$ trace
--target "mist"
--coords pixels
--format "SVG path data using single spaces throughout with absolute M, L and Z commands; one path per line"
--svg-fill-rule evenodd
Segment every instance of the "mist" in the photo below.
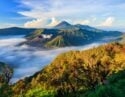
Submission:
M 53 61 L 55 57 L 61 53 L 66 52 L 72 50 L 84 50 L 99 46 L 100 45 L 106 43 L 106 41 L 96 42 L 86 45 L 83 46 L 71 47 L 60 48 L 52 50 L 47 50 L 39 49 L 32 47 L 31 47 L 27 45 L 17 46 L 20 43 L 26 41 L 24 37 L 25 36 L 7 36 L 5 37 L 0 37 L 0 61 L 9 64 L 14 70 L 14 74 L 11 80 L 12 84 L 13 83 L 27 76 L 33 75 L 36 72 L 40 70 L 45 66 L 52 62 Z

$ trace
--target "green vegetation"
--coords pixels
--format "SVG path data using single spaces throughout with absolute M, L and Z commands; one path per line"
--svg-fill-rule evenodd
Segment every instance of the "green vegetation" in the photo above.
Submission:
M 32 76 L 18 81 L 18 82 L 12 85 L 9 84 L 11 78 L 13 73 L 13 71 L 7 64 L 0 62 L 0 97 L 125 97 L 125 51 L 124 36 L 119 38 L 122 39 L 122 44 L 118 43 L 113 43 L 97 47 L 89 50 L 81 51 L 71 51 L 60 55 L 50 64 L 43 68 L 43 69 Z M 30 34 L 26 36 L 27 40 L 26 44 L 37 46 L 35 45 L 52 48 L 57 47 L 72 46 L 76 46 L 81 45 L 91 42 L 96 41 L 102 38 L 112 36 L 117 37 L 123 34 L 120 32 L 105 31 L 99 30 L 98 29 L 87 26 L 81 25 L 73 25 L 66 23 L 68 22 L 63 22 L 56 26 L 58 28 L 48 29 L 37 29 L 32 33 L 29 32 L 35 30 L 33 29 L 24 29 L 16 28 L 0 29 L 8 32 L 14 29 L 18 30 L 20 34 L 21 33 L 24 32 L 24 34 L 29 33 L 31 33 Z M 52 36 L 48 38 L 47 34 L 48 35 Z M 15 31 L 12 35 L 14 34 L 15 36 Z M 4 35 L 3 33 L 0 34 Z M 26 32 L 23 31 L 26 30 Z
M 27 40 L 29 41 L 25 42 L 26 44 L 39 46 L 44 47 L 50 47 L 48 48 L 58 47 L 73 46 L 80 45 L 85 43 L 89 41 L 93 36 L 89 36 L 91 37 L 89 40 L 89 37 L 87 33 L 85 33 L 80 29 L 66 29 L 68 30 L 60 29 L 61 30 L 55 29 L 40 29 L 33 32 L 33 33 L 27 36 Z M 42 35 L 52 35 L 52 37 L 50 38 L 43 38 Z
M 70 46 L 70 42 L 69 44 L 68 41 L 66 39 L 65 40 L 63 36 L 57 36 L 57 37 L 53 39 L 53 40 L 48 42 L 46 45 L 46 47 L 59 47 Z
M 99 85 L 98 88 L 97 86 L 95 90 L 91 90 L 93 91 L 87 93 L 86 96 L 87 97 L 124 97 L 125 95 L 125 86 L 124 88 L 125 84 L 125 70 L 121 71 L 115 74 L 111 75 L 108 79 L 108 83 L 104 85 Z
M 110 43 L 112 44 L 103 45 L 89 50 L 81 51 L 71 51 L 60 55 L 50 64 L 43 68 L 43 69 L 32 76 L 19 81 L 13 85 L 9 85 L 9 82 L 13 72 L 11 68 L 5 64 L 4 63 L 0 63 L 0 97 L 124 97 L 125 95 L 125 46 L 124 44 L 114 43 Z
M 11 97 L 12 93 L 13 93 L 11 88 L 8 84 L 12 76 L 13 72 L 13 71 L 7 64 L 0 62 L 0 97 Z
M 35 30 L 32 35 L 32 32 L 31 34 L 26 36 L 28 39 L 31 39 L 36 37 L 40 35 L 41 35 L 44 30 L 45 29 L 37 29 L 39 30 Z
M 77 46 L 86 44 L 96 41 L 103 39 L 105 37 L 117 37 L 122 35 L 122 33 L 117 31 L 105 31 L 101 30 L 85 25 L 72 25 L 64 21 L 65 22 L 62 22 L 55 27 L 51 29 L 38 29 L 32 33 L 28 35 L 27 35 L 26 39 L 27 37 L 27 42 L 24 42 L 27 44 L 32 46 L 41 47 L 45 47 L 49 48 L 58 47 L 73 46 Z M 44 36 L 47 35 L 52 35 L 52 37 L 48 38 L 43 37 L 44 34 Z
M 59 55 L 52 63 L 41 70 L 34 75 L 32 76 L 19 81 L 15 84 L 12 87 L 14 93 L 14 97 L 64 97 L 114 97 L 124 97 L 125 94 L 122 92 L 125 92 L 124 86 L 124 82 L 125 76 L 124 78 L 125 62 L 125 55 L 124 57 L 125 51 L 125 45 L 122 45 L 118 43 L 111 43 L 113 44 L 104 45 L 99 47 L 84 51 L 72 51 Z M 119 72 L 121 71 L 122 73 Z
M 0 62 L 0 83 L 5 83 L 3 82 L 8 83 L 12 76 L 13 72 L 13 71 L 7 64 Z
M 51 90 L 46 90 L 39 88 L 35 88 L 37 89 L 32 89 L 28 90 L 26 94 L 22 95 L 25 97 L 55 97 L 55 92 Z

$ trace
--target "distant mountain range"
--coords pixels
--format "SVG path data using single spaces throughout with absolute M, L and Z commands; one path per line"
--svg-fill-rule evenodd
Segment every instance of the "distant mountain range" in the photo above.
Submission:
M 63 21 L 61 22 L 54 27 L 56 29 L 78 29 L 78 28 L 87 30 L 92 31 L 100 31 L 100 30 L 93 27 L 91 27 L 87 25 L 83 25 L 79 24 L 73 25 L 65 21 Z M 101 31 L 102 31 L 102 30 L 101 29 Z
M 86 44 L 100 40 L 106 37 L 118 37 L 122 35 L 122 32 L 114 31 L 106 31 L 95 28 L 87 25 L 83 25 L 79 24 L 73 25 L 65 21 L 63 21 L 61 22 L 55 26 L 51 28 L 43 28 L 39 29 L 33 28 L 22 28 L 14 27 L 10 28 L 0 29 L 0 36 L 7 35 L 26 35 L 27 42 L 26 40 L 25 44 L 26 44 L 37 47 L 53 48 L 58 47 L 73 46 L 77 46 Z M 23 42 L 22 44 L 24 44 Z
M 32 33 L 26 36 L 27 40 L 25 43 L 32 46 L 38 47 L 53 48 L 58 47 L 73 46 L 77 46 L 87 44 L 93 42 L 98 41 L 104 38 L 109 37 L 117 37 L 122 35 L 122 33 L 117 31 L 106 31 L 94 28 L 95 27 L 91 27 L 87 25 L 79 25 L 81 24 L 72 25 L 65 21 L 64 21 L 60 23 L 54 27 L 49 29 L 38 29 L 36 30 Z
M 30 33 L 34 31 L 35 30 L 37 29 L 29 28 L 24 28 L 14 27 L 10 27 L 12 28 L 8 28 L 0 29 L 0 36 L 9 35 L 25 35 Z

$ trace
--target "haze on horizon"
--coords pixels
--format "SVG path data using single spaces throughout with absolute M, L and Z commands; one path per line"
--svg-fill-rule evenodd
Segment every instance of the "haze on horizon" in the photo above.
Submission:
M 60 22 L 65 20 L 66 21 L 72 24 L 81 24 L 93 26 L 99 28 L 113 30 L 125 31 L 125 12 L 124 14 L 125 6 L 125 0 L 76 0 L 78 1 L 74 0 L 0 0 L 0 28 L 15 27 L 15 26 L 20 27 L 33 28 L 37 28 L 50 27 L 54 26 Z

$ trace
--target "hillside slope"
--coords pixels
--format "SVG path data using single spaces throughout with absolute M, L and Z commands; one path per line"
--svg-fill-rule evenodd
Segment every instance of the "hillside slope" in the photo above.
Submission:
M 106 84 L 107 78 L 108 77 L 113 74 L 125 69 L 125 45 L 122 45 L 118 43 L 114 43 L 112 44 L 104 45 L 99 47 L 84 51 L 72 51 L 65 53 L 62 54 L 58 56 L 57 57 L 52 63 L 41 70 L 34 75 L 28 78 L 26 78 L 23 80 L 21 80 L 14 85 L 13 88 L 15 95 L 17 95 L 21 93 L 19 92 L 23 92 L 23 95 L 29 95 L 25 97 L 36 97 L 39 95 L 44 95 L 45 97 L 44 93 L 46 93 L 46 95 L 52 95 L 49 97 L 81 97 L 79 96 L 85 94 L 85 92 L 92 90 L 90 89 L 95 89 L 97 85 L 99 85 Z M 42 97 L 44 96 L 40 96 L 38 97 Z M 84 96 L 80 96 L 82 97 L 84 97 Z M 101 97 L 103 96 L 98 96 Z M 113 97 L 115 96 L 110 96 Z
M 46 47 L 59 47 L 70 46 L 71 44 L 67 41 L 69 40 L 67 40 L 62 36 L 58 36 L 56 37 L 52 40 L 49 42 L 47 42 Z

